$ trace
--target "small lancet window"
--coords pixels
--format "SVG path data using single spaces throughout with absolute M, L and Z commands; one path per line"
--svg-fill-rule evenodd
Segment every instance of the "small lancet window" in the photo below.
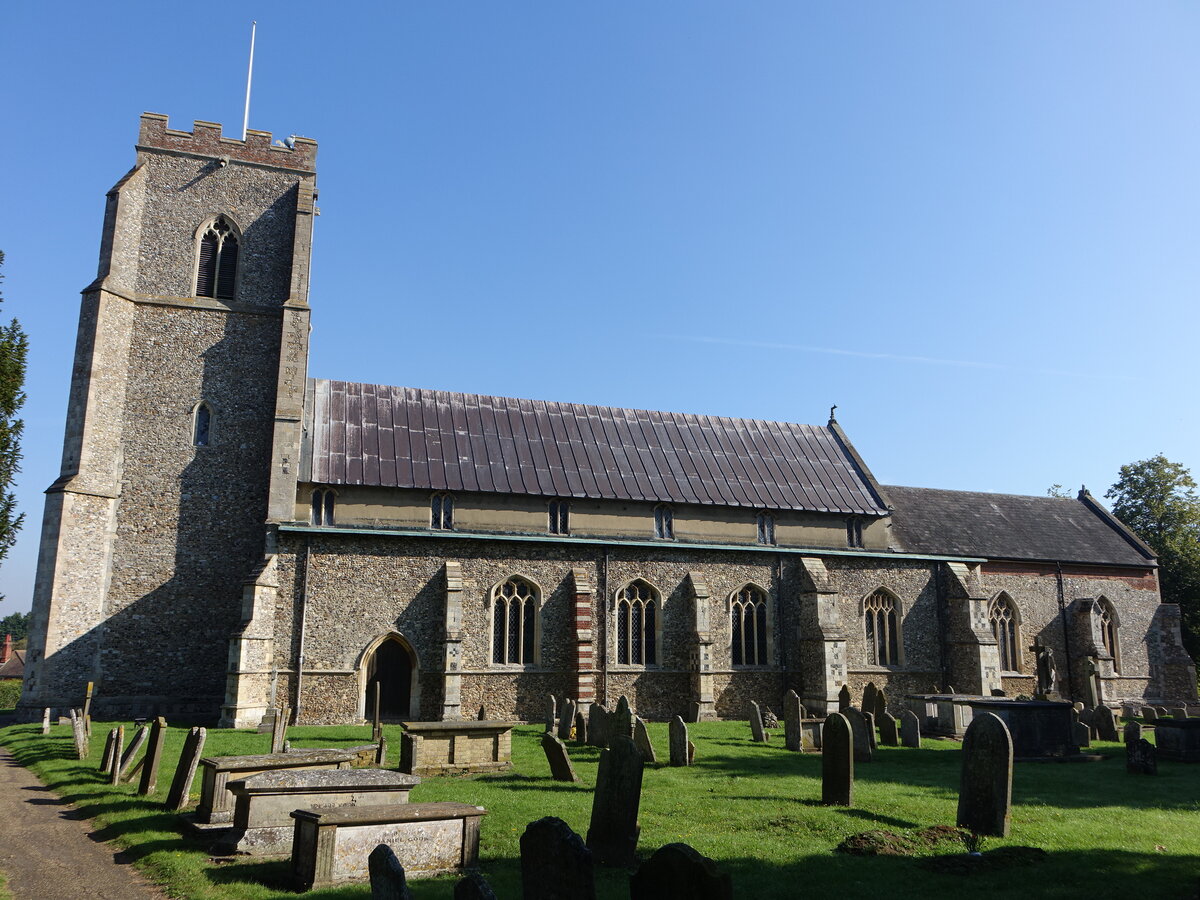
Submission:
M 193 445 L 199 447 L 210 446 L 212 434 L 212 409 L 206 402 L 201 402 L 195 407 L 193 422 Z
M 775 530 L 775 517 L 769 513 L 761 512 L 757 516 L 757 537 L 758 543 L 766 545 L 772 545 L 776 544 Z
M 431 509 L 430 528 L 437 530 L 452 530 L 454 526 L 453 522 L 454 510 L 454 498 L 452 494 L 440 492 L 432 495 L 431 500 Z
M 233 299 L 235 294 L 239 249 L 237 234 L 224 216 L 218 216 L 201 236 L 199 247 L 196 283 L 196 296 L 209 297 L 220 299 Z
M 312 495 L 310 518 L 310 524 L 320 526 L 333 526 L 335 522 L 334 515 L 336 493 L 330 489 L 315 489 Z
M 569 535 L 570 531 L 569 524 L 570 506 L 569 501 L 561 500 L 555 500 L 548 503 L 549 533 L 553 535 Z
M 858 517 L 851 517 L 846 519 L 847 541 L 847 546 L 851 548 L 861 548 L 864 546 L 863 542 L 862 519 Z
M 654 508 L 655 519 L 654 526 L 654 535 L 656 539 L 669 540 L 674 540 L 673 519 L 673 510 L 669 505 L 661 504 Z

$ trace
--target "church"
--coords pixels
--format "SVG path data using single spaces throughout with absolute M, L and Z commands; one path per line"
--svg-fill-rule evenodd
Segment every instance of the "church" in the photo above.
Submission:
M 230 140 L 214 122 L 175 131 L 162 114 L 141 117 L 134 167 L 107 193 L 97 278 L 83 290 L 60 476 L 47 492 L 21 710 L 26 719 L 78 705 L 93 681 L 97 716 L 160 715 L 233 727 L 256 727 L 270 708 L 288 706 L 299 724 L 360 723 L 377 697 L 385 719 L 420 720 L 542 718 L 547 694 L 611 706 L 623 694 L 645 718 L 745 718 L 750 699 L 777 708 L 789 688 L 818 716 L 835 705 L 843 684 L 857 694 L 870 681 L 889 693 L 1052 694 L 1113 704 L 1195 699 L 1197 673 L 1181 642 L 1179 607 L 1161 602 L 1154 553 L 1085 491 L 1073 500 L 880 485 L 835 418 L 813 425 L 603 407 L 308 378 L 309 270 L 316 192 L 316 142 L 298 137 L 283 146 L 258 130 Z

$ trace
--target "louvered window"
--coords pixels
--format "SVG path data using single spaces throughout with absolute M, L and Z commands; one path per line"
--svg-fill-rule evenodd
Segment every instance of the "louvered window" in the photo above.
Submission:
M 238 237 L 224 216 L 218 216 L 203 234 L 200 240 L 196 282 L 196 296 L 211 297 L 219 299 L 233 299 L 235 295 L 239 250 Z
M 766 592 L 752 585 L 747 585 L 733 596 L 731 603 L 732 664 L 736 666 L 768 665 L 767 612 Z
M 633 582 L 618 592 L 616 600 L 617 635 L 617 664 L 657 665 L 658 609 L 657 592 L 646 582 L 638 580 Z
M 493 625 L 492 664 L 533 664 L 536 660 L 536 620 L 539 602 L 537 589 L 527 581 L 515 577 L 509 579 L 496 589 L 493 596 Z

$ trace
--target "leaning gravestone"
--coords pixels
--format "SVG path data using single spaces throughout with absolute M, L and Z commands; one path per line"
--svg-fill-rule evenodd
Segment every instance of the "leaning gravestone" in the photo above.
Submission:
M 167 810 L 178 811 L 189 803 L 190 791 L 203 750 L 206 737 L 206 729 L 202 727 L 192 728 L 188 735 L 173 778 L 166 802 Z
M 546 718 L 546 732 L 553 732 L 556 730 L 557 718 L 557 707 L 555 695 L 551 694 L 547 697 Z
M 1172 715 L 1169 709 L 1163 706 L 1159 706 L 1155 707 L 1157 714 L 1158 718 L 1168 718 Z
M 789 690 L 785 696 L 783 705 L 785 736 L 785 746 L 787 750 L 797 752 L 802 751 L 803 735 L 803 709 L 798 694 L 793 690 Z
M 633 714 L 627 697 L 623 695 L 619 699 L 615 711 L 609 719 L 610 729 L 608 735 L 609 740 L 618 735 L 632 738 L 633 732 Z
M 470 872 L 456 884 L 452 900 L 497 900 L 496 895 L 481 874 L 477 872 Z
M 603 706 L 594 702 L 590 707 L 588 713 L 588 720 L 587 736 L 589 745 L 601 748 L 607 747 L 610 715 Z
M 1092 718 L 1092 725 L 1095 730 L 1099 740 L 1108 741 L 1120 741 L 1116 722 L 1110 707 L 1102 705 L 1096 708 Z
M 130 770 L 135 757 L 145 742 L 148 735 L 148 729 L 145 725 L 137 729 L 132 741 L 121 758 L 117 775 L 119 781 L 125 781 L 130 774 Z
M 541 743 L 551 770 L 553 780 L 567 782 L 579 782 L 580 778 L 576 774 L 571 763 L 564 744 L 560 739 L 547 731 L 542 737 Z
M 640 717 L 635 717 L 634 724 L 634 741 L 646 762 L 651 764 L 656 763 L 656 755 L 650 739 L 645 721 Z
M 381 843 L 368 855 L 368 868 L 372 900 L 411 900 L 412 896 L 406 884 L 405 870 L 389 845 Z
M 702 855 L 689 845 L 682 843 L 672 843 L 659 848 L 631 877 L 629 882 L 630 900 L 733 900 L 732 882 L 729 874 L 721 872 L 713 860 Z
M 674 767 L 682 767 L 690 765 L 688 750 L 688 732 L 687 727 L 680 716 L 674 716 L 669 724 L 669 757 L 670 765 Z
M 888 704 L 888 700 L 884 689 L 878 689 L 876 696 L 875 707 L 872 711 L 876 718 L 877 722 L 880 720 L 882 714 L 887 712 Z
M 601 752 L 590 822 L 586 843 L 599 864 L 617 867 L 627 867 L 633 865 L 640 827 L 637 822 L 643 774 L 643 757 L 632 740 L 622 734 L 612 736 L 608 749 Z
M 276 710 L 276 714 L 272 726 L 271 753 L 282 753 L 286 738 L 290 716 L 290 707 L 284 706 Z M 377 697 L 379 692 L 377 687 L 376 692 Z
M 854 740 L 853 747 L 855 763 L 872 762 L 872 750 L 871 743 L 868 733 L 868 725 L 867 720 L 863 713 L 855 707 L 849 707 L 839 714 L 847 719 L 853 732 Z
M 89 737 L 85 722 L 73 708 L 70 712 L 70 719 L 74 744 L 76 753 L 76 758 L 80 760 L 86 759 L 89 754 L 90 747 Z
M 991 713 L 981 713 L 974 717 L 965 734 L 962 749 L 962 767 L 957 819 L 957 824 L 978 835 L 1007 837 L 1009 832 L 1013 766 L 1013 745 L 1008 729 L 999 717 Z
M 570 740 L 575 720 L 576 706 L 574 700 L 568 698 L 564 699 L 558 727 L 558 736 L 562 741 Z
M 867 734 L 872 752 L 878 748 L 876 725 L 874 714 L 863 710 L 862 714 L 866 722 L 867 730 Z
M 750 705 L 749 722 L 752 734 L 752 740 L 755 742 L 766 742 L 768 738 L 763 725 L 762 716 L 758 705 L 755 701 L 750 701 Z
M 575 731 L 574 740 L 578 743 L 587 744 L 587 719 L 582 709 L 577 709 L 575 716 Z
M 1142 739 L 1142 725 L 1134 720 L 1126 723 L 1123 729 L 1123 742 L 1127 745 Z
M 852 699 L 850 690 L 848 686 L 844 683 L 838 694 L 839 712 L 844 710 L 852 706 Z
M 1147 706 L 1142 709 L 1142 718 L 1148 723 L 1152 723 L 1156 722 L 1158 717 L 1157 710 L 1151 706 Z
M 900 742 L 903 747 L 920 749 L 920 719 L 912 710 L 906 709 L 901 712 L 899 719 L 900 723 Z
M 107 737 L 100 766 L 100 771 L 105 772 L 111 772 L 112 757 L 115 745 L 117 734 L 117 728 L 112 728 Z
M 1126 743 L 1126 764 L 1127 772 L 1135 774 L 1157 775 L 1157 754 L 1156 747 L 1147 740 L 1140 738 L 1138 740 Z
M 856 738 L 851 723 L 845 714 L 833 713 L 824 720 L 822 740 L 822 802 L 826 805 L 852 806 Z
M 520 838 L 522 900 L 596 900 L 593 868 L 593 853 L 564 821 L 555 817 L 545 817 L 529 824 Z
M 877 717 L 879 729 L 879 743 L 883 746 L 895 747 L 900 745 L 896 718 L 884 710 Z
M 144 796 L 151 794 L 156 788 L 162 752 L 165 741 L 167 724 L 165 718 L 157 717 L 151 727 L 147 749 L 143 760 L 141 776 L 138 789 L 138 794 Z
M 109 781 L 112 786 L 118 784 L 124 747 L 124 726 L 118 726 L 116 739 L 114 743 L 113 753 L 109 768 Z

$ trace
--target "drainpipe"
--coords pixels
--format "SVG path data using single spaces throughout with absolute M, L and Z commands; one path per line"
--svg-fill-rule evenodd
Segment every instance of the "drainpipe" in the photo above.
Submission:
M 1064 643 L 1064 651 L 1068 689 L 1067 693 L 1069 697 L 1073 696 L 1074 685 L 1072 672 L 1070 644 L 1065 599 L 1064 580 L 1061 562 L 1056 562 L 1057 597 L 1060 613 L 1060 619 L 1062 627 Z
M 601 671 L 600 702 L 607 709 L 608 699 L 608 686 L 607 635 L 608 627 L 607 612 L 608 580 L 610 553 L 606 546 L 604 553 L 601 571 L 600 600 L 600 614 L 597 628 Z
M 302 569 L 302 579 L 300 599 L 300 621 L 294 707 L 292 724 L 298 724 L 300 719 L 304 662 L 306 627 L 307 600 L 311 555 L 310 538 L 306 535 L 304 546 L 304 555 Z

